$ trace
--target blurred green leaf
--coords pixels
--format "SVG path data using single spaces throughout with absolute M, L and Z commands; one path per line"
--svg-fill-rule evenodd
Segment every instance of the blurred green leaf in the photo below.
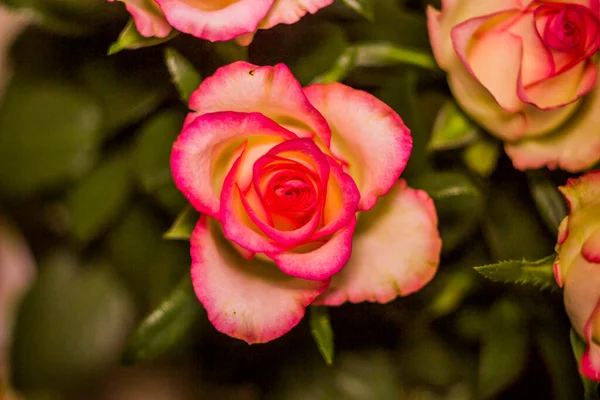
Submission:
M 387 353 L 381 350 L 355 352 L 340 352 L 336 358 L 335 364 L 327 367 L 322 360 L 307 358 L 305 354 L 279 369 L 281 376 L 276 379 L 275 389 L 267 396 L 267 400 L 355 400 L 404 399 L 396 370 L 398 362 Z
M 107 57 L 89 60 L 82 65 L 79 74 L 79 78 L 92 94 L 96 95 L 101 102 L 104 110 L 103 119 L 103 129 L 106 136 L 111 136 L 128 125 L 138 121 L 156 109 L 168 96 L 167 72 L 163 65 L 158 63 L 162 70 L 149 61 L 137 59 L 133 53 L 116 57 Z M 129 59 L 133 63 L 126 63 Z
M 468 295 L 475 285 L 474 274 L 469 269 L 462 269 L 445 277 L 442 289 L 437 292 L 436 295 L 427 307 L 427 311 L 434 319 L 449 314 L 457 309 L 462 302 Z
M 120 34 L 118 38 L 109 48 L 108 55 L 112 55 L 122 50 L 129 49 L 136 49 L 156 45 L 167 41 L 173 38 L 179 34 L 178 30 L 173 30 L 169 35 L 163 38 L 142 36 L 136 28 L 133 18 L 131 18 Z
M 369 67 L 378 67 L 399 64 L 403 64 L 415 66 L 435 71 L 438 70 L 435 60 L 430 52 L 414 48 L 401 46 L 393 43 L 377 42 L 371 43 L 363 43 L 354 46 L 356 53 L 356 58 L 355 60 L 356 66 Z
M 150 361 L 164 354 L 184 340 L 203 315 L 204 311 L 194 292 L 190 276 L 185 276 L 168 297 L 149 315 L 144 319 L 135 332 L 129 344 L 123 353 L 122 362 L 127 365 Z
M 114 261 L 114 267 L 118 275 L 132 292 L 137 302 L 143 310 L 154 308 L 173 288 L 176 284 L 189 270 L 190 261 L 189 256 L 189 245 L 181 242 L 166 241 L 162 239 L 163 228 L 156 216 L 155 211 L 142 204 L 137 204 L 124 215 L 119 224 L 109 235 L 108 242 L 110 253 Z
M 17 321 L 14 346 L 12 352 L 13 382 L 17 388 L 27 391 L 37 389 L 67 388 L 87 384 L 117 360 L 133 320 L 134 309 L 126 292 L 104 264 L 93 264 L 78 273 L 76 261 L 67 254 L 60 254 L 43 260 L 40 276 L 23 302 Z
M 538 210 L 544 222 L 555 236 L 558 232 L 558 227 L 563 219 L 567 216 L 567 210 L 566 201 L 556 186 L 541 172 L 528 172 L 528 180 L 530 192 Z
M 476 271 L 492 281 L 498 282 L 524 284 L 530 284 L 536 286 L 541 290 L 546 289 L 558 289 L 554 278 L 553 265 L 556 258 L 555 254 L 536 261 L 503 261 L 496 264 L 474 267 Z
M 14 79 L 9 87 L 0 110 L 0 194 L 22 196 L 61 183 L 83 173 L 92 161 L 98 140 L 102 118 L 101 108 L 88 93 L 70 85 L 55 82 Z
M 179 93 L 181 100 L 187 105 L 192 92 L 196 90 L 200 84 L 202 79 L 199 73 L 189 61 L 173 48 L 165 48 L 165 62 L 169 70 L 173 82 Z
M 462 153 L 462 159 L 470 170 L 484 177 L 489 176 L 495 169 L 501 153 L 500 142 L 496 140 L 486 136 L 480 133 L 479 137 L 465 148 Z
M 69 193 L 66 200 L 66 205 L 70 215 L 72 231 L 75 238 L 81 242 L 86 243 L 97 237 L 118 215 L 132 194 L 131 175 L 129 169 L 129 160 L 123 155 L 119 155 L 102 164 L 77 184 Z
M 331 69 L 320 75 L 314 78 L 311 84 L 324 84 L 343 81 L 350 72 L 356 66 L 356 59 L 357 49 L 354 47 L 349 47 L 335 62 Z
M 528 334 L 526 322 L 520 305 L 515 301 L 506 298 L 498 301 L 492 306 L 488 313 L 488 319 L 482 339 L 482 346 L 480 356 L 478 390 L 481 399 L 493 398 L 511 385 L 515 383 L 525 369 L 528 356 Z
M 524 196 L 520 186 L 517 186 L 516 179 L 499 181 L 490 190 L 486 212 L 484 216 L 483 233 L 490 250 L 493 260 L 539 259 L 553 252 L 555 238 L 551 238 L 547 231 L 537 218 L 535 208 L 527 202 L 528 198 Z
M 322 74 L 329 71 L 346 49 L 348 45 L 342 28 L 338 25 L 327 22 L 318 21 L 308 18 L 304 18 L 292 26 L 283 24 L 278 25 L 271 29 L 259 32 L 249 47 L 250 62 L 259 65 L 274 65 L 281 62 L 286 64 L 291 69 L 295 76 L 302 85 L 306 85 Z M 306 43 L 312 43 L 308 47 Z
M 436 117 L 432 132 L 432 135 L 428 145 L 428 150 L 445 150 L 454 149 L 465 146 L 474 141 L 479 137 L 477 126 L 461 111 L 454 101 L 450 100 L 444 104 Z
M 346 5 L 354 10 L 365 18 L 369 21 L 373 21 L 374 17 L 374 13 L 373 0 L 342 0 Z
M 171 227 L 169 229 L 163 236 L 165 239 L 176 240 L 189 240 L 194 229 L 198 221 L 199 217 L 199 213 L 192 207 L 189 204 L 178 216 Z
M 134 144 L 132 158 L 132 165 L 135 176 L 140 183 L 145 192 L 152 193 L 161 188 L 168 185 L 173 185 L 170 167 L 170 156 L 173 144 L 182 128 L 185 113 L 171 109 L 158 113 L 142 125 L 142 127 L 136 133 L 137 138 Z
M 585 342 L 577 333 L 574 329 L 571 329 L 570 334 L 570 340 L 573 352 L 578 365 L 585 350 L 586 346 Z M 591 380 L 584 376 L 580 374 L 581 379 L 584 387 L 585 396 L 585 400 L 599 400 L 600 396 L 598 393 L 598 382 Z
M 311 332 L 319 350 L 327 365 L 331 365 L 333 363 L 334 351 L 334 336 L 330 321 L 328 312 L 326 307 L 311 306 L 310 309 L 310 320 L 309 320 Z
M 446 253 L 454 249 L 464 242 L 476 229 L 483 210 L 484 198 L 478 187 L 466 176 L 458 172 L 450 171 L 438 171 L 420 175 L 410 183 L 413 187 L 425 190 L 433 199 L 438 213 L 440 234 L 443 242 L 443 251 Z

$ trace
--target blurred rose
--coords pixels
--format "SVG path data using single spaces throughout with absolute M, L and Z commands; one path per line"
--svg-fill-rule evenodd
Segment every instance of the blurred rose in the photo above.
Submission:
M 196 37 L 212 41 L 224 41 L 236 38 L 241 45 L 248 45 L 252 40 L 253 36 L 257 29 L 268 29 L 280 23 L 291 24 L 296 22 L 307 13 L 315 13 L 320 9 L 331 4 L 333 0 L 211 0 L 201 2 L 185 0 L 119 0 L 124 2 L 134 21 L 139 32 L 144 36 L 166 37 L 173 28 Z
M 555 276 L 559 286 L 564 287 L 564 299 L 566 310 L 576 331 L 584 338 L 587 344 L 587 348 L 582 358 L 580 367 L 583 375 L 600 382 L 600 171 L 593 171 L 577 179 L 570 179 L 566 186 L 560 188 L 569 204 L 569 215 L 561 222 L 558 240 L 556 248 L 558 255 L 555 265 Z
M 471 117 L 493 134 L 505 141 L 507 152 L 518 169 L 538 168 L 544 166 L 575 171 L 591 166 L 600 158 L 600 135 L 595 134 L 597 125 L 600 121 L 600 93 L 594 89 L 597 77 L 596 63 L 592 57 L 600 45 L 600 0 L 485 0 L 443 0 L 441 12 L 429 7 L 428 12 L 429 33 L 435 57 L 440 67 L 448 72 L 449 85 L 455 98 Z M 582 104 L 582 97 L 593 90 L 586 100 L 589 104 Z
M 437 230 L 437 217 L 431 200 L 424 192 L 411 189 L 398 179 L 408 160 L 412 145 L 410 132 L 392 109 L 371 95 L 341 84 L 313 85 L 303 89 L 286 66 L 264 67 L 239 62 L 221 68 L 192 94 L 189 105 L 192 110 L 173 148 L 171 166 L 176 184 L 195 208 L 203 214 L 191 237 L 192 277 L 196 293 L 217 330 L 251 343 L 268 341 L 283 335 L 299 322 L 309 304 L 339 305 L 347 301 L 356 302 L 369 301 L 386 302 L 419 289 L 434 276 L 438 263 L 441 243 Z M 370 210 L 389 190 L 376 209 L 361 216 L 365 223 L 354 235 L 358 212 Z M 234 253 L 222 236 L 228 239 L 240 253 Z
M 8 377 L 8 350 L 11 339 L 11 335 L 14 316 L 14 310 L 24 293 L 33 280 L 36 269 L 34 260 L 26 244 L 20 234 L 11 227 L 0 217 L 0 396 L 2 388 L 2 381 L 6 382 Z

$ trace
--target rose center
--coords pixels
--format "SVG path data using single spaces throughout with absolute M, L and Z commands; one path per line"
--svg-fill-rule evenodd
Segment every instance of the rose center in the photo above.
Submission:
M 540 6 L 536 13 L 536 20 L 541 20 L 545 21 L 543 32 L 539 32 L 546 46 L 556 51 L 565 52 L 581 55 L 590 51 L 593 52 L 598 48 L 589 49 L 590 44 L 595 43 L 597 40 L 588 40 L 590 35 L 597 33 L 599 22 L 597 17 L 587 8 L 580 5 L 555 3 L 549 3 Z

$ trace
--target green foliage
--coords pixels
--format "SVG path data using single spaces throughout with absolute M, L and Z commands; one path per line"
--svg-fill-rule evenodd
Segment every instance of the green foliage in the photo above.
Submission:
M 193 91 L 197 89 L 202 79 L 199 73 L 189 61 L 178 52 L 171 48 L 165 48 L 165 62 L 169 70 L 173 82 L 179 93 L 181 99 L 186 105 Z
M 536 171 L 527 173 L 530 192 L 537 208 L 543 220 L 552 233 L 556 235 L 558 232 L 558 227 L 563 219 L 567 216 L 567 209 L 566 202 L 559 190 L 542 172 Z
M 77 271 L 77 262 L 66 253 L 58 253 L 44 259 L 43 269 L 37 281 L 25 299 L 18 318 L 12 355 L 13 381 L 18 388 L 27 391 L 42 388 L 64 388 L 90 382 L 99 373 L 116 360 L 133 321 L 133 308 L 128 294 L 103 262 L 91 264 L 84 271 Z
M 165 239 L 176 240 L 189 240 L 196 225 L 199 217 L 199 213 L 193 209 L 194 208 L 188 205 L 184 210 L 180 212 L 173 224 L 169 229 L 163 236 Z
M 153 46 L 170 40 L 179 34 L 179 31 L 174 30 L 167 36 L 163 38 L 153 37 L 145 37 L 140 34 L 136 27 L 133 19 L 131 18 L 120 34 L 118 38 L 108 49 L 108 55 L 112 55 L 126 49 L 137 49 L 150 46 Z
M 319 350 L 327 365 L 331 365 L 333 363 L 334 353 L 334 334 L 331 325 L 328 312 L 325 307 L 311 306 L 309 320 L 311 332 Z
M 129 344 L 123 353 L 122 362 L 127 365 L 150 361 L 166 353 L 172 348 L 176 348 L 186 341 L 187 337 L 192 333 L 193 329 L 204 314 L 203 309 L 195 295 L 190 277 L 186 276 L 166 299 L 153 311 L 144 320 L 137 328 Z
M 374 4 L 373 0 L 342 0 L 346 5 L 354 10 L 365 18 L 369 21 L 373 21 L 374 17 Z
M 505 261 L 490 265 L 475 267 L 475 270 L 490 280 L 498 282 L 524 284 L 530 284 L 542 289 L 558 289 L 554 278 L 553 265 L 557 255 L 553 254 L 537 261 Z
M 78 176 L 88 168 L 94 156 L 99 139 L 102 119 L 102 111 L 97 101 L 87 92 L 70 84 L 48 81 L 34 81 L 15 78 L 8 89 L 0 113 L 0 193 L 4 196 L 13 196 L 22 197 L 66 182 Z
M 427 149 L 438 151 L 459 148 L 464 146 L 476 140 L 479 136 L 478 128 L 460 109 L 454 101 L 447 101 L 440 110 L 437 116 L 434 124 L 431 138 Z
M 479 175 L 486 177 L 490 175 L 495 169 L 501 153 L 501 146 L 500 142 L 487 136 L 480 134 L 477 139 L 467 145 L 467 146 L 462 153 L 462 159 L 469 169 Z

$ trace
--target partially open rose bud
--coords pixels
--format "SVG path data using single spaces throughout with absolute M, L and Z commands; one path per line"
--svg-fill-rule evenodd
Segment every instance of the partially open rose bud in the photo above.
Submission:
M 600 171 L 593 171 L 577 179 L 570 179 L 566 186 L 560 188 L 567 200 L 569 207 L 569 215 L 561 222 L 556 250 L 558 254 L 557 261 L 554 266 L 557 283 L 564 288 L 564 297 L 565 307 L 574 327 L 579 334 L 587 342 L 587 347 L 581 361 L 580 369 L 583 374 L 592 380 L 600 381 Z
M 500 0 L 492 1 L 470 0 L 443 0 L 441 12 L 429 7 L 428 12 L 428 25 L 433 51 L 439 66 L 448 72 L 448 82 L 455 98 L 470 116 L 492 133 L 505 141 L 508 154 L 517 168 L 561 167 L 573 171 L 588 167 L 600 158 L 600 135 L 593 139 L 586 121 L 597 121 L 600 117 L 599 107 L 581 107 L 582 97 L 594 89 L 597 78 L 597 68 L 593 57 L 600 44 L 600 0 Z M 589 138 L 587 150 L 579 151 L 582 141 Z M 595 104 L 600 96 L 595 90 L 589 100 Z

